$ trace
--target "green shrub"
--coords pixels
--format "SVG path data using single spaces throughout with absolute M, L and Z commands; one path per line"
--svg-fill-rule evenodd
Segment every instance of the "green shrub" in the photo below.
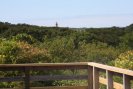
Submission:
M 28 42 L 26 43 L 32 44 L 36 42 L 35 38 L 32 37 L 32 36 L 25 33 L 21 33 L 23 34 L 17 34 L 17 35 L 13 37 L 13 40 L 21 42 L 23 41 L 24 42 Z
M 128 51 L 124 53 L 121 53 L 118 58 L 114 61 L 115 65 L 116 66 L 122 68 L 130 69 L 133 70 L 133 50 L 129 51 Z
M 0 45 L 0 62 L 3 64 L 10 64 L 8 63 L 12 64 L 21 63 L 19 64 L 24 63 L 33 63 L 44 62 L 48 62 L 50 61 L 49 54 L 46 49 L 41 49 L 37 47 L 32 46 L 32 45 L 25 42 L 16 41 L 12 40 L 1 40 Z
M 114 60 L 115 59 L 116 59 L 120 52 L 116 48 L 109 46 L 105 43 L 97 42 L 99 43 L 93 43 L 87 44 L 83 42 L 83 43 L 80 44 L 80 50 L 82 50 L 82 54 L 84 54 L 84 56 L 86 59 L 86 61 L 91 62 L 89 61 L 96 62 L 106 64 L 107 64 Z

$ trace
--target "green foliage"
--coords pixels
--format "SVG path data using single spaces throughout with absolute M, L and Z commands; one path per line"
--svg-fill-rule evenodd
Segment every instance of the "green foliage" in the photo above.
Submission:
M 2 87 L 9 88 L 17 88 L 17 87 L 21 88 L 22 87 L 20 82 L 7 82 L 9 83 L 5 82 L 1 82 L 3 83 L 0 83 L 0 88 L 4 88 Z
M 5 40 L 1 39 L 0 44 L 0 61 L 2 64 L 7 63 L 13 63 L 14 64 L 16 59 L 17 53 L 18 55 L 19 47 L 16 45 L 18 44 L 14 41 L 9 41 L 8 39 L 8 41 L 4 39 Z
M 125 68 L 133 70 L 133 51 L 131 50 L 132 51 L 128 51 L 124 53 L 121 53 L 117 59 L 115 61 L 115 66 L 122 68 Z
M 17 43 L 20 49 L 19 54 L 18 54 L 16 59 L 16 63 L 33 63 L 44 62 L 48 62 L 49 60 L 49 55 L 47 51 L 48 50 L 37 48 L 39 47 L 35 47 L 31 45 L 24 42 L 19 42 Z
M 44 42 L 43 46 L 45 47 L 43 48 L 49 49 L 50 55 L 51 53 L 52 62 L 67 62 L 76 61 L 80 61 L 76 58 L 75 57 L 77 56 L 74 56 L 78 53 L 76 49 L 75 51 L 74 39 L 73 38 L 65 37 L 61 37 L 63 38 L 59 37 L 54 39 L 53 39 L 46 42 Z
M 125 35 L 120 38 L 121 40 L 121 44 L 120 42 L 121 47 L 128 48 L 129 49 L 133 49 L 133 32 L 129 32 L 131 33 L 126 33 Z
M 21 42 L 24 41 L 22 42 L 26 42 L 30 44 L 36 43 L 35 42 L 35 40 L 32 36 L 25 33 L 21 34 L 17 34 L 17 35 L 13 37 L 13 40 Z
M 53 84 L 53 85 L 58 86 L 87 86 L 87 81 L 83 80 L 64 80 L 60 81 L 55 81 Z
M 99 43 L 93 43 L 89 44 L 81 43 L 81 45 L 80 49 L 82 49 L 86 57 L 86 61 L 99 62 L 100 63 L 107 64 L 114 60 L 116 57 L 117 59 L 117 57 L 119 54 L 119 50 L 118 50 L 113 47 L 109 46 L 105 43 L 97 42 Z
M 132 31 L 133 29 L 133 24 L 132 24 L 126 27 L 127 32 L 128 31 Z
M 5 64 L 9 64 L 9 63 L 13 64 L 20 63 L 34 63 L 38 62 L 42 61 L 40 62 L 45 62 L 49 61 L 49 56 L 48 52 L 44 49 L 41 49 L 37 47 L 35 47 L 27 43 L 23 42 L 19 42 L 11 40 L 1 40 L 0 45 L 0 63 Z
M 89 32 L 90 33 L 89 42 L 99 42 L 106 43 L 107 44 L 115 47 L 119 45 L 120 40 L 119 37 L 124 35 L 125 33 L 124 29 L 123 31 L 124 28 L 113 27 L 111 28 L 95 28 L 91 29 L 93 28 L 87 29 L 86 28 L 86 32 Z

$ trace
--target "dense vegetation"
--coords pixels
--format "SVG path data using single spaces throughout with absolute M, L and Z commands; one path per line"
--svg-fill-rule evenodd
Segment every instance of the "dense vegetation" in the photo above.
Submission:
M 31 63 L 46 63 L 55 62 L 53 63 L 60 62 L 96 62 L 115 66 L 129 69 L 133 70 L 133 40 L 133 24 L 130 25 L 126 27 L 118 28 L 120 27 L 102 28 L 73 28 L 53 27 L 41 27 L 32 25 L 22 24 L 16 24 L 18 25 L 8 23 L 6 22 L 0 22 L 0 64 L 4 64 Z M 5 84 L 0 84 L 1 86 L 5 86 Z

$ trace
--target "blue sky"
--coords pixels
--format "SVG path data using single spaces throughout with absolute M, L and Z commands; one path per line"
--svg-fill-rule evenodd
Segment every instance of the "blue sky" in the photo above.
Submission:
M 57 20 L 59 26 L 66 27 L 104 27 L 119 26 L 121 27 L 129 25 L 133 23 L 133 0 L 0 0 L 0 21 L 15 23 L 24 23 L 45 26 L 54 26 Z

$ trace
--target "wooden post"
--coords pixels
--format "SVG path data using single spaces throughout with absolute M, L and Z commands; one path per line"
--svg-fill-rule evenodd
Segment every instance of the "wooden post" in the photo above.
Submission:
M 28 67 L 25 67 L 25 82 L 24 80 L 25 85 L 25 89 L 30 89 L 30 72 L 29 74 L 30 71 Z
M 89 66 L 88 67 L 88 89 L 93 89 L 93 67 Z
M 123 75 L 123 89 L 131 89 L 131 85 L 129 76 L 128 76 L 124 74 Z
M 94 67 L 93 68 L 93 89 L 99 89 L 99 72 L 98 68 Z
M 113 89 L 113 73 L 107 70 L 106 69 L 106 73 L 107 85 L 107 89 Z

